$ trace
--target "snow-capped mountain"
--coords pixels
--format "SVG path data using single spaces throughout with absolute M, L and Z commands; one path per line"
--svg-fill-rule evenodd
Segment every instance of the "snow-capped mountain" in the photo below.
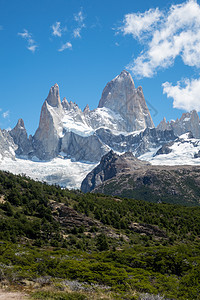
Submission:
M 5 130 L 0 131 L 0 169 L 7 170 L 16 173 L 25 173 L 31 177 L 46 181 L 50 183 L 58 183 L 70 187 L 79 187 L 82 180 L 86 175 L 101 159 L 104 154 L 112 150 L 118 153 L 131 152 L 137 157 L 148 160 L 154 163 L 159 155 L 152 157 L 160 149 L 160 157 L 164 157 L 162 153 L 166 143 L 169 148 L 168 143 L 177 143 L 177 137 L 182 134 L 191 131 L 195 138 L 200 138 L 200 131 L 199 118 L 196 110 L 189 113 L 183 114 L 180 120 L 173 121 L 169 123 L 165 119 L 155 128 L 148 108 L 141 87 L 136 88 L 130 74 L 126 71 L 122 71 L 121 74 L 108 83 L 104 89 L 98 107 L 90 112 L 88 104 L 82 112 L 76 103 L 68 102 L 66 98 L 61 101 L 59 93 L 59 86 L 56 84 L 52 86 L 41 110 L 39 126 L 34 135 L 28 137 L 23 120 L 21 118 L 15 127 L 9 132 Z M 178 143 L 183 144 L 184 140 L 188 140 L 188 136 L 182 136 Z M 187 148 L 188 153 L 195 149 Z M 160 159 L 160 163 L 165 160 Z
M 58 84 L 56 84 L 51 88 L 48 96 L 44 103 L 42 108 L 39 127 L 36 132 L 33 138 L 33 152 L 30 153 L 40 159 L 51 159 L 58 156 L 61 152 L 64 156 L 76 158 L 76 160 L 95 161 L 99 161 L 100 157 L 110 150 L 109 145 L 102 141 L 98 134 L 98 129 L 110 130 L 114 136 L 120 133 L 126 135 L 133 132 L 143 130 L 148 127 L 155 128 L 143 95 L 142 88 L 136 89 L 131 76 L 127 71 L 122 71 L 120 75 L 107 84 L 102 94 L 98 108 L 90 112 L 88 105 L 82 112 L 76 103 L 68 102 L 65 97 L 61 103 Z

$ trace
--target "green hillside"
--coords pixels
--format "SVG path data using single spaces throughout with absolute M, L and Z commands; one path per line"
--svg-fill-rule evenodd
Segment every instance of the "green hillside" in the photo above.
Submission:
M 200 208 L 168 204 L 158 204 L 130 199 L 117 198 L 100 194 L 84 194 L 79 191 L 72 191 L 34 181 L 24 176 L 17 176 L 4 172 L 0 172 L 0 279 L 2 287 L 7 286 L 25 290 L 30 294 L 30 298 L 39 299 L 145 299 L 145 294 L 151 294 L 154 299 L 200 299 Z

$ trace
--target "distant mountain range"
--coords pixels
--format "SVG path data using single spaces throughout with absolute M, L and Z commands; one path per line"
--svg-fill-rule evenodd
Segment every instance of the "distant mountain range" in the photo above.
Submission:
M 82 112 L 78 105 L 64 98 L 61 103 L 59 93 L 59 88 L 57 84 L 51 87 L 48 96 L 43 105 L 41 111 L 39 126 L 34 135 L 28 137 L 23 120 L 19 120 L 16 126 L 11 131 L 0 130 L 0 169 L 18 173 L 25 173 L 32 178 L 63 185 L 72 188 L 78 188 L 84 178 L 100 161 L 103 156 L 111 150 L 117 153 L 131 152 L 136 157 L 154 164 L 165 164 L 170 165 L 183 164 L 196 165 L 200 164 L 200 121 L 197 112 L 193 111 L 183 114 L 181 118 L 169 123 L 165 119 L 155 128 L 148 108 L 141 87 L 136 88 L 130 73 L 124 70 L 115 78 L 107 84 L 103 91 L 98 107 L 90 112 L 88 104 Z

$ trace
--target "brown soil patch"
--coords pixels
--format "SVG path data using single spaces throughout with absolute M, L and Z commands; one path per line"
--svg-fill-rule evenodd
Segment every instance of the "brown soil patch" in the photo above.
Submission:
M 11 292 L 5 291 L 1 289 L 0 290 L 0 300 L 23 300 L 28 299 L 27 296 L 29 296 L 25 294 L 20 292 Z

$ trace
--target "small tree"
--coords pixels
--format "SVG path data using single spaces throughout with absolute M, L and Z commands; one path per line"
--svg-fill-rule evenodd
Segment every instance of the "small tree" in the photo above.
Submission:
M 103 234 L 100 234 L 97 238 L 97 243 L 96 245 L 99 251 L 105 251 L 109 249 L 109 246 L 106 235 L 102 233 Z

